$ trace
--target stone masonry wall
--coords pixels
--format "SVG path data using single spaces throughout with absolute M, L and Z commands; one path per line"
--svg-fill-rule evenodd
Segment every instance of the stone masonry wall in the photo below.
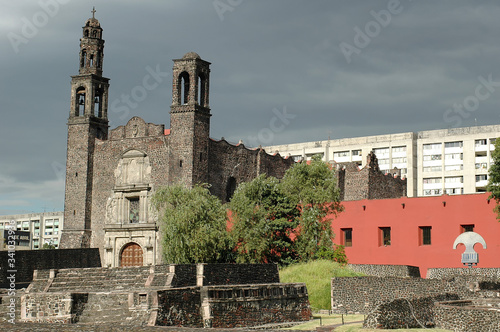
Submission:
M 351 270 L 371 276 L 386 277 L 415 277 L 420 278 L 420 272 L 419 267 L 414 266 L 400 265 L 386 265 L 364 264 L 349 264 L 349 267 Z
M 72 268 L 101 267 L 99 252 L 97 248 L 82 248 L 80 249 L 65 249 L 43 250 L 36 250 L 16 251 L 15 259 L 17 272 L 15 273 L 16 283 L 28 283 L 33 280 L 33 270 L 51 269 Z M 0 251 L 0 263 L 1 261 L 0 277 L 1 283 L 0 288 L 8 288 L 7 273 L 8 268 L 7 251 Z
M 448 280 L 392 277 L 340 277 L 336 278 L 332 278 L 332 308 L 335 312 L 342 313 L 367 313 L 373 310 L 379 304 L 401 298 L 411 299 L 448 294 L 454 294 L 462 298 L 473 296 L 473 290 L 469 290 L 467 279 L 453 278 Z
M 24 299 L 20 300 L 25 304 L 25 310 L 22 310 L 22 321 L 50 323 L 64 323 L 69 324 L 72 320 L 72 297 L 70 293 L 54 293 L 50 294 L 46 293 L 40 293 L 38 294 L 24 294 Z
M 173 278 L 171 286 L 174 287 L 182 287 L 195 286 L 197 282 L 197 268 L 195 264 L 180 264 L 175 266 L 175 274 Z
M 472 307 L 473 301 L 450 301 L 445 302 L 436 303 L 433 309 L 435 317 L 436 327 L 451 330 L 458 332 L 481 331 L 500 331 L 500 311 L 489 308 Z
M 434 317 L 434 313 L 433 309 L 435 301 L 452 300 L 457 300 L 458 296 L 446 294 L 433 297 L 429 297 L 413 299 L 398 299 L 378 305 L 366 318 L 363 325 L 364 328 L 379 329 L 397 329 L 420 328 L 432 328 L 436 325 Z
M 352 162 L 340 163 L 336 164 L 337 176 L 337 184 L 341 192 L 341 200 L 348 201 L 366 199 L 374 199 L 397 198 L 406 196 L 407 184 L 406 179 L 402 179 L 398 176 L 394 176 L 390 171 L 387 175 L 380 171 L 377 158 L 372 152 L 367 157 L 367 164 L 364 168 L 359 169 L 356 163 Z
M 204 286 L 215 285 L 232 285 L 251 284 L 274 283 L 279 283 L 279 275 L 278 266 L 274 264 L 203 264 L 203 278 L 204 276 L 203 284 Z
M 307 290 L 304 284 L 276 284 L 272 285 L 249 285 L 226 288 L 218 286 L 214 287 L 207 287 L 211 314 L 211 326 L 215 328 L 231 328 L 249 326 L 256 326 L 286 322 L 290 322 L 307 321 L 311 319 L 311 311 L 308 299 Z
M 270 176 L 281 178 L 289 167 L 294 163 L 292 159 L 284 159 L 278 155 L 273 156 L 268 154 L 262 149 L 248 149 L 242 144 L 232 145 L 224 140 L 217 141 L 211 140 L 209 146 L 209 182 L 211 186 L 210 190 L 212 194 L 218 197 L 225 203 L 228 197 L 228 184 L 230 178 L 234 178 L 237 186 L 241 183 L 250 181 L 259 175 L 264 173 Z
M 406 191 L 407 187 L 406 179 L 402 179 L 389 174 L 386 175 L 379 171 L 375 171 L 374 169 L 370 169 L 369 182 L 369 190 L 368 199 L 377 199 L 396 198 L 403 197 L 407 195 Z
M 427 274 L 427 279 L 438 279 L 451 278 L 457 276 L 468 276 L 485 277 L 489 277 L 500 278 L 500 268 L 429 268 Z
M 96 247 L 100 249 L 100 253 L 104 263 L 104 246 L 106 218 L 107 213 L 106 206 L 108 202 L 108 198 L 112 196 L 116 183 L 115 171 L 124 153 L 131 150 L 137 150 L 143 152 L 148 156 L 151 166 L 151 178 L 149 184 L 152 192 L 159 187 L 168 185 L 168 145 L 168 136 L 164 136 L 162 132 L 159 136 L 146 136 L 157 134 L 161 131 L 156 128 L 157 125 L 147 124 L 140 118 L 134 117 L 128 122 L 126 126 L 117 128 L 118 132 L 112 130 L 110 136 L 114 138 L 120 137 L 122 131 L 125 136 L 118 139 L 102 141 L 98 141 L 95 148 L 94 165 L 94 170 L 97 176 L 94 176 L 94 183 L 92 197 L 92 247 Z M 157 252 L 157 259 L 160 259 L 160 254 Z M 152 220 L 141 220 L 141 222 L 147 222 Z
M 158 307 L 157 318 L 155 324 L 162 326 L 177 326 L 196 327 L 200 328 L 203 327 L 203 319 L 201 313 L 201 296 L 200 288 L 196 287 L 190 287 L 188 288 L 181 288 L 169 290 L 158 291 Z
M 158 309 L 156 325 L 169 326 L 227 328 L 257 326 L 274 323 L 287 322 L 308 321 L 311 317 L 311 310 L 309 304 L 307 290 L 305 284 L 263 284 L 256 285 L 189 287 L 169 290 L 158 291 Z

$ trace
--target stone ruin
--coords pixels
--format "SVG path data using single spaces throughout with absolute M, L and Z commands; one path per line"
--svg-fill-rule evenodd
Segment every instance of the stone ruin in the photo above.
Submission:
M 409 328 L 429 328 L 436 327 L 458 331 L 500 331 L 500 268 L 476 268 L 472 269 L 458 268 L 429 269 L 427 279 L 420 278 L 416 271 L 417 267 L 389 265 L 351 265 L 356 271 L 363 272 L 370 275 L 365 277 L 352 277 L 332 278 L 332 308 L 334 312 L 346 314 L 357 313 L 367 315 L 364 324 L 364 328 L 381 328 L 386 329 Z
M 188 265 L 164 265 L 116 268 L 91 268 L 35 270 L 33 280 L 25 292 L 16 298 L 16 317 L 20 317 L 21 322 L 80 324 L 112 323 L 127 326 L 168 326 L 229 328 L 259 326 L 278 323 L 308 321 L 311 317 L 311 313 L 306 286 L 302 283 L 279 283 L 278 266 L 269 264 L 192 264 Z M 9 299 L 6 294 L 0 294 L 0 311 L 2 319 L 7 318 Z

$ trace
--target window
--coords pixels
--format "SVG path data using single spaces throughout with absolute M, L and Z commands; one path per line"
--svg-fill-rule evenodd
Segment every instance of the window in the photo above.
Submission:
M 132 223 L 138 223 L 139 221 L 139 213 L 140 209 L 139 198 L 137 197 L 132 197 L 128 199 L 129 201 L 129 222 Z
M 377 148 L 373 149 L 373 151 L 377 157 L 377 158 L 382 156 L 383 155 L 388 155 L 389 153 L 389 148 Z
M 463 153 L 453 153 L 449 154 L 445 154 L 445 159 L 448 160 L 463 160 Z
M 464 224 L 466 225 L 461 225 L 460 228 L 461 228 L 460 231 L 461 233 L 468 232 L 473 232 L 474 230 L 474 226 L 476 225 L 472 224 Z
M 352 150 L 352 156 L 362 156 L 362 151 L 360 150 Z
M 432 144 L 424 144 L 423 147 L 424 150 L 435 150 L 439 149 L 440 151 L 441 147 L 441 143 L 434 143 Z
M 440 166 L 426 166 L 428 167 L 423 167 L 423 171 L 426 172 L 438 172 L 442 171 L 442 167 Z
M 456 171 L 463 170 L 463 165 L 446 165 L 445 167 L 445 171 Z
M 445 177 L 445 183 L 463 183 L 463 177 L 461 176 L 457 176 L 459 177 Z M 476 177 L 477 179 L 477 176 Z
M 399 158 L 393 158 L 392 161 L 394 164 L 399 163 L 405 163 L 407 162 L 407 158 L 405 157 L 401 157 Z
M 344 245 L 346 247 L 351 247 L 352 245 L 352 228 L 344 228 L 346 229 L 341 229 L 343 235 L 342 238 L 343 242 L 342 245 Z
M 431 245 L 431 231 L 432 227 L 430 226 L 421 226 L 423 227 L 419 227 L 419 241 L 420 245 Z
M 485 181 L 487 180 L 487 175 L 485 174 L 481 174 L 483 175 L 477 175 L 475 176 L 476 180 L 476 182 Z
M 487 169 L 487 163 L 485 162 L 481 163 L 475 163 L 475 169 Z
M 342 151 L 340 152 L 334 152 L 334 158 L 343 157 L 348 157 L 349 155 L 349 151 Z
M 424 196 L 441 195 L 442 193 L 442 189 L 426 189 L 422 191 Z
M 426 161 L 440 160 L 442 159 L 442 155 L 440 154 L 434 154 L 432 155 L 425 155 L 423 156 L 423 160 Z
M 479 140 L 475 140 L 475 146 L 477 147 L 487 145 L 487 139 L 477 139 Z
M 391 228 L 389 227 L 380 227 L 379 230 L 379 245 L 382 246 L 387 246 L 391 245 Z
M 463 145 L 463 142 L 461 141 L 456 141 L 454 142 L 445 142 L 445 148 L 455 148 L 460 147 L 460 149 Z
M 398 152 L 406 152 L 406 146 L 399 146 L 397 147 L 393 147 L 392 150 L 393 153 Z
M 446 190 L 445 188 L 445 193 L 449 195 L 462 194 L 464 193 L 464 189 L 462 188 L 447 188 Z
M 424 178 L 423 181 L 424 184 L 441 183 L 442 182 L 442 178 L 438 177 L 436 178 Z

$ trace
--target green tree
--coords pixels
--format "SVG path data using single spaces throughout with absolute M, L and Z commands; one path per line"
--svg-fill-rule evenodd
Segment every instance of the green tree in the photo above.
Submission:
M 493 161 L 490 167 L 489 172 L 489 179 L 487 187 L 487 191 L 491 193 L 489 197 L 491 199 L 495 199 L 496 203 L 494 210 L 497 214 L 497 219 L 500 220 L 500 138 L 497 138 L 495 142 L 495 149 L 491 153 L 491 157 Z
M 226 211 L 219 199 L 211 194 L 206 187 L 198 186 L 188 189 L 181 186 L 169 186 L 157 190 L 153 196 L 152 203 L 160 214 L 160 229 L 163 247 L 163 255 L 166 262 L 178 264 L 199 263 L 204 262 L 208 263 L 225 262 L 231 261 L 231 254 L 233 247 L 227 231 L 227 216 Z
M 304 162 L 293 165 L 286 173 L 282 181 L 283 190 L 290 196 L 292 200 L 298 203 L 301 210 L 297 239 L 297 249 L 302 261 L 323 257 L 329 252 L 334 256 L 333 240 L 334 234 L 331 228 L 331 220 L 330 215 L 334 216 L 343 210 L 340 200 L 340 192 L 336 184 L 335 171 L 326 163 L 321 160 L 321 156 L 317 155 L 312 158 L 309 164 Z
M 56 249 L 55 245 L 51 243 L 45 243 L 43 244 L 41 249 L 43 250 L 50 249 Z
M 277 178 L 261 175 L 250 182 L 241 184 L 237 189 L 229 205 L 232 214 L 233 226 L 231 230 L 231 236 L 236 244 L 237 262 L 242 263 L 278 263 L 282 265 L 286 265 L 296 260 L 297 256 L 292 235 L 297 225 L 297 218 L 299 214 L 296 202 L 292 201 L 283 191 Z

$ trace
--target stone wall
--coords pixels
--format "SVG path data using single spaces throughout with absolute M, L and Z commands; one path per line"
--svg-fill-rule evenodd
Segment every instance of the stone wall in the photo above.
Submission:
M 43 250 L 16 251 L 15 256 L 15 267 L 17 271 L 15 274 L 16 280 L 16 284 L 30 283 L 33 278 L 33 271 L 37 269 L 52 269 L 73 268 L 100 267 L 101 263 L 98 249 L 93 248 L 89 249 L 81 248 L 83 249 L 65 249 Z M 8 288 L 7 273 L 10 269 L 7 264 L 8 262 L 8 251 L 0 251 L 0 263 L 1 261 L 0 277 L 1 283 L 0 288 Z
M 274 283 L 279 283 L 279 275 L 278 266 L 274 264 L 203 264 L 203 286 L 216 285 L 232 285 L 251 284 Z
M 484 307 L 474 307 L 474 302 L 469 300 L 470 301 L 451 301 L 436 303 L 433 309 L 435 317 L 436 327 L 452 330 L 457 332 L 480 331 L 500 331 L 500 312 L 498 309 L 494 310 Z
M 427 279 L 436 279 L 451 278 L 457 276 L 468 276 L 485 277 L 500 278 L 500 268 L 429 268 L 427 274 Z
M 454 295 L 439 295 L 441 296 L 420 298 L 408 300 L 409 299 L 398 299 L 378 305 L 366 318 L 363 325 L 364 328 L 379 329 L 397 329 L 420 328 L 432 328 L 436 325 L 434 313 L 433 309 L 435 301 L 452 300 L 457 300 L 458 296 Z
M 18 321 L 20 317 L 21 307 L 21 294 L 24 294 L 24 292 L 20 290 L 15 291 L 0 290 L 0 322 L 6 322 L 10 320 Z
M 25 309 L 21 311 L 21 320 L 27 322 L 59 323 L 64 323 L 68 324 L 72 322 L 72 317 L 73 301 L 71 293 L 54 293 L 50 294 L 44 293 L 39 293 L 37 294 L 24 294 L 21 302 Z
M 397 170 L 392 170 L 385 174 L 381 172 L 378 165 L 378 160 L 373 152 L 367 156 L 367 165 L 361 169 L 358 168 L 357 164 L 353 162 L 339 163 L 336 164 L 337 176 L 337 184 L 341 192 L 341 200 L 348 201 L 366 199 L 374 199 L 397 198 L 406 196 L 407 184 L 406 179 L 401 179 Z
M 420 272 L 419 267 L 414 266 L 400 265 L 388 265 L 366 264 L 349 264 L 350 269 L 356 272 L 365 274 L 371 276 L 386 277 L 415 277 L 420 278 Z
M 265 174 L 279 178 L 282 178 L 286 170 L 294 163 L 292 159 L 285 159 L 278 155 L 271 155 L 266 153 L 262 148 L 254 149 L 247 148 L 242 144 L 232 145 L 223 139 L 219 141 L 211 140 L 209 146 L 209 177 L 208 181 L 211 185 L 210 191 L 214 195 L 220 198 L 223 202 L 227 202 L 236 186 L 243 182 L 248 182 L 252 180 L 260 174 Z M 231 178 L 235 185 L 231 189 Z
M 172 287 L 182 287 L 195 286 L 197 283 L 197 266 L 194 264 L 178 264 L 180 265 L 175 265 L 174 270 L 175 274 L 172 281 Z
M 335 312 L 342 313 L 368 313 L 374 309 L 380 304 L 402 298 L 413 299 L 424 297 L 436 296 L 444 294 L 454 294 L 462 298 L 473 296 L 474 289 L 470 290 L 467 279 L 454 278 L 445 280 L 433 279 L 389 277 L 339 277 L 337 278 L 332 278 L 332 308 Z
M 307 290 L 305 284 L 264 284 L 260 285 L 216 286 L 190 287 L 158 291 L 158 311 L 155 325 L 170 326 L 228 328 L 257 326 L 276 323 L 306 321 L 311 319 L 311 310 L 309 304 Z
M 178 326 L 203 327 L 203 318 L 201 314 L 201 289 L 198 287 L 190 287 L 188 288 L 181 288 L 169 290 L 158 291 L 158 310 L 155 325 L 166 326 Z
M 273 285 L 250 285 L 227 288 L 221 287 L 207 287 L 208 291 L 208 301 L 210 305 L 211 317 L 211 326 L 215 328 L 231 328 L 249 326 L 257 326 L 277 323 L 307 321 L 311 319 L 311 311 L 308 299 L 307 290 L 304 284 L 275 284 Z

